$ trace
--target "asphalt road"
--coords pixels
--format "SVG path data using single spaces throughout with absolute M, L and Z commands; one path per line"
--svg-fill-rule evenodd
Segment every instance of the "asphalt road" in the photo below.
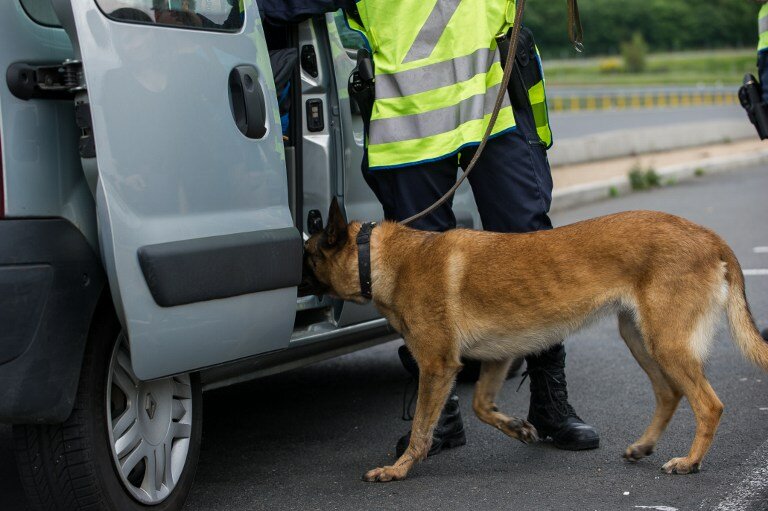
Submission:
M 363 471 L 392 461 L 395 439 L 409 427 L 400 418 L 403 389 L 407 379 L 396 356 L 398 341 L 290 373 L 207 394 L 203 449 L 196 484 L 187 504 L 188 510 L 317 509 L 359 510 L 364 509 L 633 509 L 639 506 L 664 506 L 685 510 L 710 507 L 726 498 L 754 467 L 745 461 L 753 454 L 762 461 L 761 446 L 768 437 L 768 375 L 744 362 L 724 332 L 717 338 L 707 372 L 726 409 L 719 432 L 701 473 L 690 476 L 667 476 L 659 468 L 669 458 L 686 453 L 694 431 L 693 415 L 684 402 L 654 456 L 630 466 L 619 457 L 626 445 L 638 437 L 651 417 L 653 399 L 649 382 L 618 337 L 615 322 L 607 320 L 568 340 L 568 375 L 572 401 L 578 412 L 600 430 L 603 444 L 595 451 L 577 453 L 560 451 L 547 444 L 525 446 L 479 422 L 470 412 L 471 385 L 460 386 L 469 445 L 437 456 L 416 467 L 406 482 L 372 485 L 359 481 Z M 560 224 L 627 209 L 657 209 L 679 214 L 719 231 L 733 247 L 746 269 L 768 268 L 768 254 L 754 254 L 753 247 L 768 246 L 768 173 L 765 168 L 712 177 L 654 192 L 638 194 L 573 210 L 554 218 Z M 760 325 L 768 325 L 768 276 L 747 277 L 749 299 Z M 518 393 L 519 376 L 505 386 L 499 407 L 518 416 L 527 413 L 527 382 Z
M 613 110 L 566 112 L 552 113 L 551 118 L 551 125 L 557 138 L 564 139 L 580 137 L 617 130 L 648 128 L 681 124 L 724 121 L 744 121 L 746 115 L 741 107 L 737 105 L 725 105 L 721 106 L 710 106 Z
M 626 464 L 620 456 L 626 446 L 640 435 L 650 418 L 654 403 L 649 382 L 620 340 L 614 320 L 605 320 L 567 341 L 568 358 L 567 373 L 572 402 L 582 417 L 597 427 L 602 435 L 601 448 L 587 452 L 561 452 L 547 443 L 526 446 L 481 423 L 470 412 L 471 385 L 459 386 L 469 444 L 429 459 L 415 468 L 407 481 L 385 484 L 362 483 L 362 472 L 392 461 L 396 438 L 410 427 L 400 417 L 406 375 L 396 356 L 397 341 L 309 367 L 205 394 L 203 447 L 196 482 L 185 509 L 192 511 L 235 510 L 488 509 L 573 510 L 660 509 L 665 511 L 711 509 L 727 498 L 739 509 L 762 509 L 768 494 L 750 493 L 757 470 L 768 465 L 768 376 L 743 360 L 724 331 L 717 337 L 708 366 L 708 377 L 726 408 L 715 442 L 699 475 L 668 476 L 659 469 L 671 457 L 686 454 L 695 426 L 688 403 L 683 403 L 654 455 L 636 464 Z M 641 193 L 584 207 L 557 215 L 554 220 L 560 225 L 621 210 L 656 209 L 678 214 L 713 228 L 727 239 L 747 270 L 768 269 L 768 253 L 756 253 L 754 247 L 768 247 L 768 169 L 755 169 L 703 178 L 650 193 Z M 10 454 L 8 428 L 0 429 L 0 510 L 20 509 L 21 497 Z M 768 276 L 748 276 L 747 295 L 759 325 L 768 325 Z M 517 392 L 520 376 L 506 384 L 498 403 L 505 412 L 523 417 L 527 411 L 527 383 Z

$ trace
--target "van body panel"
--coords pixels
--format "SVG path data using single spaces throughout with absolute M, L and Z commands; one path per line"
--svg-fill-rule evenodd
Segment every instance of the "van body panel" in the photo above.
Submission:
M 81 169 L 78 147 L 79 131 L 74 122 L 74 106 L 71 100 L 23 100 L 13 96 L 6 85 L 0 86 L 0 141 L 2 145 L 2 158 L 5 216 L 10 218 L 31 217 L 62 217 L 67 219 L 85 235 L 92 247 L 97 248 L 97 238 L 93 196 L 89 191 Z M 0 2 L 0 69 L 4 78 L 5 72 L 12 63 L 21 62 L 36 64 L 57 64 L 74 57 L 72 46 L 64 29 L 37 24 L 31 19 L 17 0 Z

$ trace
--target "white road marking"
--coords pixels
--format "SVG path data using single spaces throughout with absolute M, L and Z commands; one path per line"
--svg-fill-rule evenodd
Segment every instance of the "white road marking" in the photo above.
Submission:
M 673 507 L 660 505 L 658 506 L 643 506 L 637 505 L 633 507 L 636 508 L 650 509 L 660 511 L 678 511 L 678 509 Z
M 762 247 L 754 247 L 754 253 L 761 254 L 768 253 L 768 247 L 764 246 Z
M 746 269 L 742 271 L 745 276 L 768 276 L 768 269 Z
M 762 500 L 768 491 L 768 440 L 752 453 L 743 466 L 751 468 L 744 478 L 734 487 L 730 488 L 725 498 L 714 508 L 710 505 L 705 506 L 703 502 L 700 510 L 717 511 L 741 511 Z

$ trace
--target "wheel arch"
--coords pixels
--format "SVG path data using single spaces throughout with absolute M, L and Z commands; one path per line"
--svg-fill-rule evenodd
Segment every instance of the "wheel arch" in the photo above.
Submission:
M 25 219 L 0 221 L 0 239 L 5 240 L 0 249 L 0 316 L 9 315 L 2 322 L 7 328 L 0 337 L 0 361 L 0 400 L 0 422 L 15 424 L 51 424 L 63 422 L 70 414 L 74 405 L 85 348 L 94 317 L 100 307 L 112 306 L 106 278 L 100 260 L 80 230 L 64 218 L 48 219 Z M 18 293 L 19 285 L 24 285 L 28 293 Z

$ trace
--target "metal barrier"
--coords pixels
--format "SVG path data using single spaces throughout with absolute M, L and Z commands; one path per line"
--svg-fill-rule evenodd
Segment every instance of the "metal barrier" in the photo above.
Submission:
M 665 108 L 720 105 L 733 105 L 738 104 L 737 90 L 733 88 L 718 87 L 714 88 L 684 88 L 679 88 L 619 89 L 594 90 L 590 89 L 568 91 L 555 89 L 548 92 L 548 104 L 550 112 L 603 110 L 618 109 Z

